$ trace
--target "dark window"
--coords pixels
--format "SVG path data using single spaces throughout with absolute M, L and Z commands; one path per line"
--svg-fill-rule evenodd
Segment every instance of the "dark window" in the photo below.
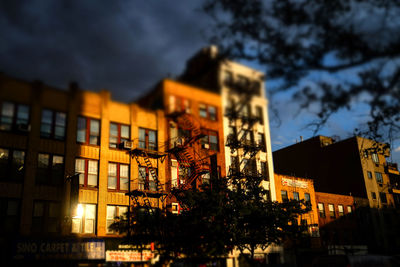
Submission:
M 62 112 L 58 112 L 46 109 L 42 110 L 41 126 L 40 131 L 41 129 L 41 137 L 49 138 L 53 138 L 59 140 L 64 140 L 65 136 L 66 120 L 66 114 Z
M 372 172 L 368 171 L 367 172 L 367 177 L 370 179 L 372 179 Z
M 157 131 L 141 128 L 139 128 L 139 148 L 151 150 L 157 150 Z
M 75 168 L 75 172 L 80 174 L 79 175 L 79 183 L 81 187 L 89 188 L 93 188 L 97 187 L 98 183 L 98 161 L 96 160 L 82 159 L 76 159 Z
M 260 124 L 263 125 L 264 125 L 264 121 L 263 110 L 261 106 L 256 106 L 256 115 L 259 120 Z
M 60 213 L 61 207 L 60 203 L 47 201 L 35 201 L 33 206 L 32 229 L 32 233 L 58 233 L 60 230 Z
M 319 215 L 321 218 L 325 218 L 325 213 L 324 204 L 322 203 L 318 203 L 318 209 Z
M 63 183 L 64 173 L 64 159 L 62 156 L 54 155 L 39 153 L 38 156 L 38 165 L 36 175 L 36 184 L 56 185 L 60 185 Z
M 330 218 L 335 218 L 335 212 L 334 205 L 332 204 L 328 204 L 328 207 Z
M 1 102 L 0 117 L 0 130 L 11 131 L 17 131 L 24 132 L 29 131 L 29 106 L 21 104 L 17 104 L 9 102 Z
M 299 201 L 300 200 L 299 195 L 299 193 L 297 192 L 293 192 L 293 199 Z
M 115 123 L 110 123 L 109 148 L 119 148 L 121 143 L 125 141 L 129 141 L 130 139 L 130 126 L 126 125 L 123 125 Z
M 260 164 L 261 170 L 261 174 L 264 179 L 268 181 L 269 179 L 268 169 L 267 162 L 261 161 Z
M 376 193 L 375 192 L 371 192 L 372 199 L 376 200 Z
M 138 189 L 141 190 L 145 190 L 156 191 L 157 189 L 156 181 L 157 169 L 155 168 L 151 169 L 147 167 L 141 166 L 139 166 L 139 172 Z
M 383 183 L 383 180 L 382 173 L 378 172 L 375 172 L 376 181 L 379 183 Z
M 387 199 L 386 194 L 387 193 L 381 192 L 379 194 L 381 202 L 385 204 L 387 203 Z
M 233 82 L 233 76 L 232 72 L 228 71 L 224 71 L 224 82 L 226 86 L 230 86 Z
M 25 163 L 25 153 L 24 151 L 1 148 L 0 149 L 0 177 L 5 180 L 14 181 L 19 181 L 23 180 L 25 171 L 24 165 Z
M 304 193 L 304 198 L 306 205 L 311 205 L 311 201 L 310 194 L 308 193 Z
M 0 222 L 0 233 L 2 233 L 6 235 L 9 234 L 14 234 L 18 232 L 19 228 L 19 221 L 20 205 L 20 201 L 16 199 L 11 199 L 1 198 L 0 201 L 0 214 L 1 218 L 3 218 Z
M 257 142 L 261 149 L 261 151 L 266 152 L 265 136 L 264 133 L 257 133 Z
M 100 121 L 95 119 L 80 117 L 78 117 L 77 128 L 77 142 L 85 144 L 95 145 L 99 145 L 100 143 Z
M 219 150 L 218 139 L 218 132 L 210 130 L 204 130 L 202 131 L 205 136 L 201 138 L 201 144 L 203 148 L 207 148 L 207 146 L 210 150 L 217 151 Z
M 242 140 L 243 140 L 246 145 L 253 145 L 254 143 L 254 138 L 253 131 L 247 130 L 243 130 L 243 135 L 241 139 Z
M 127 206 L 117 206 L 107 205 L 107 213 L 106 217 L 107 223 L 106 221 L 107 226 L 106 230 L 107 234 L 114 234 L 118 233 L 113 229 L 110 229 L 110 226 L 119 219 L 119 220 L 123 220 L 127 218 L 127 214 L 128 208 Z
M 109 163 L 108 166 L 108 189 L 112 190 L 127 191 L 128 191 L 129 187 L 129 165 L 117 163 Z
M 281 190 L 281 194 L 282 202 L 284 202 L 288 201 L 288 195 L 286 190 Z

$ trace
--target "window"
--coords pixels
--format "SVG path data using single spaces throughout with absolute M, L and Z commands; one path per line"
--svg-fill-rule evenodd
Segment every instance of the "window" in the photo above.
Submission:
M 375 172 L 375 175 L 377 183 L 383 183 L 383 180 L 382 173 L 378 172 Z
M 178 164 L 176 160 L 171 160 L 171 187 L 173 188 L 178 186 Z
M 0 104 L 0 130 L 11 131 L 19 131 L 24 132 L 29 131 L 29 106 L 21 104 L 16 104 L 9 102 L 4 102 Z
M 228 86 L 232 84 L 233 80 L 233 76 L 232 72 L 228 71 L 224 71 L 224 79 L 223 77 L 225 85 Z
M 325 213 L 324 204 L 322 203 L 318 203 L 318 209 L 319 215 L 321 218 L 325 218 Z
M 288 201 L 288 195 L 286 190 L 281 190 L 281 194 L 282 202 L 284 202 Z
M 334 205 L 332 204 L 328 204 L 328 207 L 330 218 L 335 218 L 335 214 Z
M 100 121 L 95 119 L 80 117 L 78 117 L 77 126 L 77 142 L 85 144 L 95 145 L 99 145 L 100 143 Z
M 93 188 L 97 187 L 98 181 L 98 161 L 96 160 L 82 159 L 76 159 L 75 168 L 75 172 L 80 174 L 79 175 L 79 183 L 81 187 L 89 188 Z
M 299 195 L 299 193 L 297 192 L 293 192 L 293 199 L 299 201 L 300 200 Z
M 265 137 L 264 133 L 257 133 L 257 144 L 260 146 L 261 150 L 261 151 L 266 152 Z
M 147 167 L 141 166 L 139 166 L 139 172 L 138 189 L 140 190 L 144 190 L 157 191 L 156 178 L 155 176 L 157 175 L 157 169 L 155 168 L 151 169 Z
M 376 200 L 376 193 L 375 192 L 371 192 L 371 196 L 373 200 Z
M 130 141 L 130 126 L 126 125 L 123 125 L 115 123 L 110 123 L 110 127 L 109 146 L 111 148 L 119 148 L 121 143 L 125 141 Z
M 124 191 L 128 191 L 129 187 L 129 166 L 125 164 L 115 163 L 109 163 L 108 166 L 108 189 L 113 190 Z
M 217 109 L 215 106 L 203 104 L 199 104 L 199 113 L 200 117 L 210 119 L 208 120 L 216 121 L 217 119 Z
M 256 115 L 259 120 L 260 124 L 263 125 L 264 125 L 264 122 L 263 109 L 261 106 L 256 106 Z
M 373 162 L 377 164 L 379 163 L 379 159 L 377 153 L 376 154 L 375 152 L 371 154 Z
M 119 219 L 119 220 L 123 220 L 127 218 L 127 214 L 128 208 L 127 206 L 117 206 L 107 205 L 106 225 L 107 226 L 106 230 L 107 234 L 113 234 L 117 233 L 115 230 L 111 229 L 110 228 L 111 225 Z
M 20 201 L 16 199 L 6 199 L 1 198 L 0 201 L 0 217 L 2 218 L 0 221 L 0 233 L 7 234 L 14 234 L 18 232 L 19 228 L 19 219 Z
M 56 202 L 44 201 L 35 201 L 33 206 L 32 229 L 32 233 L 58 233 L 60 230 L 60 213 L 61 207 L 60 203 Z
M 304 193 L 304 197 L 305 203 L 307 206 L 311 206 L 311 201 L 310 194 L 308 193 Z
M 372 179 L 372 172 L 368 171 L 367 172 L 367 177 L 370 179 Z
M 210 150 L 217 151 L 219 150 L 218 141 L 218 132 L 210 130 L 204 130 L 202 131 L 205 136 L 201 138 L 201 144 L 203 148 L 207 148 L 207 144 L 208 145 Z
M 269 180 L 268 169 L 267 162 L 261 161 L 260 164 L 261 170 L 261 174 L 264 179 L 268 181 Z
M 36 175 L 36 183 L 39 184 L 56 185 L 60 185 L 63 183 L 64 173 L 64 159 L 62 156 L 54 155 L 39 153 L 38 156 L 38 165 Z
M 340 205 L 339 203 L 338 208 L 338 212 L 339 216 L 343 216 L 344 214 L 344 209 L 343 205 Z
M 64 140 L 65 136 L 66 120 L 66 114 L 62 112 L 58 112 L 46 109 L 42 109 L 41 127 L 40 129 L 41 133 L 41 137 L 49 138 L 53 138 L 59 140 Z
M 95 232 L 96 220 L 96 205 L 92 204 L 78 204 L 77 209 L 75 213 L 76 213 L 72 218 L 72 227 L 71 232 L 74 233 L 94 234 Z
M 347 212 L 350 213 L 352 212 L 352 206 L 347 206 Z
M 141 128 L 139 128 L 139 148 L 151 150 L 157 150 L 157 131 Z
M 10 180 L 19 181 L 23 180 L 25 171 L 24 172 L 25 157 L 25 153 L 24 151 L 1 148 L 0 149 L 0 177 L 6 180 Z
M 210 184 L 210 182 L 211 176 L 210 171 L 205 172 L 204 175 L 203 173 L 201 177 L 202 179 L 202 184 Z
M 169 95 L 169 106 L 170 112 L 182 112 L 191 113 L 191 107 L 190 109 L 191 104 L 189 100 L 178 96 Z
M 381 192 L 379 194 L 381 202 L 382 203 L 386 204 L 387 203 L 387 199 L 386 194 L 387 193 Z
M 248 130 L 243 130 L 243 135 L 241 139 L 242 140 L 244 140 L 245 144 L 248 145 L 253 145 L 254 143 L 254 136 L 252 131 Z

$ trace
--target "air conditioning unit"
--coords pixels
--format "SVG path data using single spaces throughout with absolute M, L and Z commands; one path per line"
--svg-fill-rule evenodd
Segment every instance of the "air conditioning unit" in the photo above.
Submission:
M 202 148 L 207 149 L 211 148 L 210 147 L 210 145 L 208 144 L 202 144 Z
M 29 124 L 17 124 L 17 130 L 19 131 L 26 132 L 30 131 L 31 128 Z
M 128 149 L 129 150 L 133 148 L 133 142 L 131 141 L 124 141 L 121 143 L 121 147 L 124 149 Z

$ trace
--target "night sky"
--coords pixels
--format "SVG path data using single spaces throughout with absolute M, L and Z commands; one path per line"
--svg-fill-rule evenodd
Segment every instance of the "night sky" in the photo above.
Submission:
M 209 45 L 210 30 L 212 23 L 211 19 L 200 11 L 201 0 L 96 1 L 44 0 L 6 1 L 0 0 L 0 72 L 29 81 L 40 79 L 45 83 L 60 88 L 67 88 L 70 81 L 76 81 L 81 88 L 96 91 L 104 88 L 110 90 L 115 100 L 127 102 L 136 98 L 148 90 L 159 80 L 166 77 L 175 77 L 183 71 L 186 60 L 203 47 Z M 293 144 L 302 137 L 306 139 L 313 136 L 313 130 L 305 126 L 316 118 L 310 110 L 300 110 L 299 105 L 291 100 L 290 94 L 286 93 L 274 96 L 271 100 L 273 107 L 279 111 L 279 119 L 270 112 L 272 146 L 274 150 Z M 361 105 L 354 106 L 350 111 L 342 111 L 335 115 L 318 134 L 331 136 L 336 135 L 343 139 L 352 136 L 353 130 L 367 120 L 366 108 Z M 400 162 L 400 147 L 398 143 L 392 143 L 392 161 Z M 244 63 L 263 71 L 263 68 L 252 63 Z M 267 79 L 267 87 L 272 86 Z

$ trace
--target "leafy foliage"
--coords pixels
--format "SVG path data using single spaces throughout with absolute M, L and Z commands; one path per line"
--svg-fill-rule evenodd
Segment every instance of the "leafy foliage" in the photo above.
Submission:
M 313 124 L 316 133 L 333 114 L 341 109 L 350 109 L 356 103 L 368 103 L 369 120 L 363 131 L 369 131 L 374 138 L 390 137 L 399 130 L 400 110 L 400 26 L 400 2 L 395 0 L 273 0 L 266 1 L 257 0 L 207 0 L 202 8 L 215 19 L 215 33 L 212 41 L 218 43 L 228 57 L 255 61 L 266 67 L 268 78 L 271 86 L 275 85 L 274 92 L 295 89 L 294 98 L 300 101 L 303 108 L 316 108 L 318 118 Z

